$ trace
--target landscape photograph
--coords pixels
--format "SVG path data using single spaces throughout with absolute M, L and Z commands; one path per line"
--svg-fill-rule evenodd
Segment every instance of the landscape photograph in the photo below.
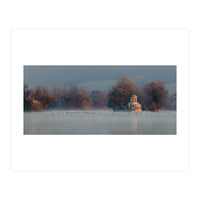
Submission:
M 177 94 L 176 83 L 176 65 L 80 65 L 24 65 L 23 99 L 24 117 L 24 134 L 27 135 L 176 135 L 176 110 L 177 106 L 176 99 Z

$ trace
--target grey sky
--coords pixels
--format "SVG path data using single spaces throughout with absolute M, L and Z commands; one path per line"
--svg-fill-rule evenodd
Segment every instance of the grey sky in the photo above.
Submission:
M 77 66 L 58 66 L 54 65 L 50 66 L 44 66 L 36 65 L 38 66 L 28 65 L 24 65 L 24 82 L 30 86 L 41 84 L 45 85 L 49 87 L 56 84 L 69 86 L 70 84 L 75 82 L 86 87 L 91 90 L 99 89 L 100 90 L 107 90 L 120 79 L 123 77 L 129 77 L 133 79 L 139 86 L 143 86 L 146 82 L 161 80 L 167 86 L 165 87 L 170 87 L 170 91 L 175 91 L 176 87 L 176 65 L 166 66 L 141 66 L 137 65 L 133 66 L 122 65 L 114 66 L 107 65 L 101 66 L 93 65 L 85 66 L 87 65 Z

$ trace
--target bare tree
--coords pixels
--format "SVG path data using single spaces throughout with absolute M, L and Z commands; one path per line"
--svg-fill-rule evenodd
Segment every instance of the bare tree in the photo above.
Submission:
M 41 103 L 43 110 L 47 108 L 50 104 L 54 104 L 56 101 L 56 100 L 53 96 L 49 91 L 47 87 L 42 85 L 38 85 L 34 87 L 31 91 L 32 100 L 33 99 L 39 101 Z
M 91 92 L 91 96 L 93 104 L 93 107 L 99 108 L 103 108 L 107 107 L 108 101 L 108 92 L 106 91 L 102 91 L 96 90 Z
M 156 111 L 163 107 L 165 100 L 166 100 L 168 91 L 166 90 L 164 84 L 160 81 L 152 81 L 148 83 L 143 87 L 143 105 L 149 110 Z
M 164 103 L 164 108 L 168 110 L 176 110 L 176 93 L 175 92 L 173 93 L 168 94 L 167 98 Z
M 50 92 L 53 96 L 55 100 L 54 104 L 51 105 L 51 107 L 56 108 L 61 108 L 65 106 L 65 97 L 67 93 L 67 91 L 65 87 L 61 87 L 60 85 L 54 85 L 50 88 Z
M 89 94 L 87 89 L 83 87 L 80 87 L 76 84 L 72 84 L 69 89 L 68 95 L 67 96 L 67 100 L 66 102 L 68 107 L 71 108 L 84 108 L 84 109 L 89 107 L 91 105 L 92 101 L 92 100 Z
M 28 86 L 29 85 L 24 84 L 24 111 L 30 111 L 31 110 L 32 100 L 31 96 L 31 92 Z
M 138 92 L 138 88 L 136 85 L 136 83 L 130 78 L 124 77 L 115 85 L 111 87 L 113 88 L 109 91 L 109 95 L 108 106 L 115 109 L 126 109 L 128 101 L 129 101 L 131 96 L 136 93 Z

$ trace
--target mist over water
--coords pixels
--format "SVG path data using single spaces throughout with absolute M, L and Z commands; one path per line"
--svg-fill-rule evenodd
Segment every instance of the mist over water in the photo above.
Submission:
M 150 112 L 141 112 L 137 113 L 131 112 L 124 112 L 102 111 L 59 111 L 53 110 L 55 111 L 37 112 L 24 112 L 24 134 L 67 134 L 65 135 L 74 134 L 110 134 L 158 134 L 162 134 L 167 135 L 176 134 L 176 111 Z

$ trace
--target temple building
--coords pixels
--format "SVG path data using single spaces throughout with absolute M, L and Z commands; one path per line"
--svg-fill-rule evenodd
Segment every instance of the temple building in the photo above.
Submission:
M 141 103 L 140 105 L 137 101 L 137 97 L 138 96 L 135 95 L 131 96 L 130 101 L 131 102 L 128 102 L 127 108 L 132 112 L 141 112 L 142 110 L 142 108 Z

